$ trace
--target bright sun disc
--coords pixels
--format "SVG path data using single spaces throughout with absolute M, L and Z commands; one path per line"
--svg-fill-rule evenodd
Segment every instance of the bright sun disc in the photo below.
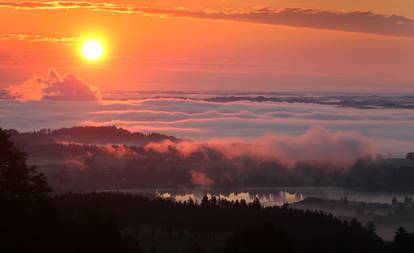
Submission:
M 102 57 L 104 51 L 102 46 L 99 42 L 94 40 L 90 40 L 90 41 L 85 42 L 82 48 L 82 52 L 85 57 L 89 60 L 96 60 Z

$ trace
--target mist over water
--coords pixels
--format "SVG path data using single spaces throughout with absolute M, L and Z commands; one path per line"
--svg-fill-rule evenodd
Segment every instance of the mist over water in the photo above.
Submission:
M 201 203 L 203 197 L 206 196 L 210 199 L 213 197 L 226 200 L 235 202 L 239 202 L 243 200 L 248 204 L 258 199 L 263 207 L 274 206 L 280 206 L 286 203 L 294 203 L 303 200 L 303 194 L 293 194 L 284 191 L 264 193 L 242 192 L 233 192 L 228 194 L 222 193 L 208 193 L 204 195 L 197 193 L 174 194 L 167 192 L 163 193 L 155 192 L 159 197 L 168 199 L 172 199 L 178 202 L 182 202 L 192 200 L 198 202 L 196 203 Z
M 196 202 L 200 203 L 203 197 L 206 196 L 210 199 L 213 196 L 217 198 L 233 201 L 239 201 L 244 200 L 248 203 L 252 203 L 256 198 L 260 200 L 263 207 L 276 206 L 281 206 L 286 203 L 290 204 L 299 202 L 309 197 L 321 198 L 325 199 L 338 200 L 345 198 L 351 201 L 371 203 L 376 203 L 391 204 L 395 196 L 399 201 L 403 201 L 405 197 L 414 197 L 414 193 L 369 192 L 363 191 L 348 190 L 338 187 L 285 187 L 283 188 L 250 188 L 228 189 L 190 189 L 170 188 L 146 189 L 109 190 L 112 191 L 156 197 L 173 200 L 179 202 L 189 201 L 191 199 Z
M 412 149 L 413 137 L 412 133 L 414 114 L 412 108 L 413 96 L 382 96 L 378 95 L 332 94 L 326 95 L 267 93 L 262 94 L 254 93 L 146 93 L 123 92 L 121 93 L 102 93 L 102 99 L 89 101 L 81 98 L 75 101 L 53 99 L 43 100 L 24 100 L 0 99 L 0 119 L 3 128 L 21 131 L 30 131 L 45 128 L 55 129 L 82 125 L 97 126 L 117 126 L 133 131 L 148 133 L 159 133 L 192 140 L 209 140 L 219 138 L 236 138 L 246 140 L 259 138 L 269 134 L 288 136 L 301 136 L 313 127 L 321 127 L 333 132 L 352 132 L 369 139 L 376 152 L 383 154 L 389 154 L 395 157 L 402 157 Z M 87 93 L 85 97 L 94 96 L 94 93 Z M 65 95 L 69 96 L 74 92 L 66 92 Z

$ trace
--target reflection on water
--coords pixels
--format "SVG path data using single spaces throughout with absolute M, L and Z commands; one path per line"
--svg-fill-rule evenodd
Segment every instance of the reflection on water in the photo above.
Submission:
M 280 206 L 286 203 L 292 203 L 297 202 L 303 200 L 303 194 L 293 193 L 294 194 L 284 191 L 280 191 L 276 193 L 259 194 L 255 194 L 248 192 L 240 192 L 238 193 L 232 192 L 228 194 L 211 194 L 213 193 L 199 194 L 190 193 L 184 194 L 173 194 L 169 192 L 160 193 L 157 189 L 156 196 L 163 198 L 172 199 L 179 202 L 187 201 L 191 199 L 199 203 L 200 203 L 203 197 L 206 196 L 210 199 L 214 196 L 217 198 L 226 200 L 231 201 L 239 201 L 244 200 L 248 203 L 252 203 L 256 198 L 260 200 L 261 204 L 266 207 L 269 206 Z
M 366 192 L 348 190 L 337 187 L 286 187 L 284 188 L 249 188 L 227 189 L 207 189 L 165 188 L 153 189 L 155 188 L 121 190 L 121 192 L 166 198 L 178 201 L 186 201 L 191 199 L 200 203 L 202 198 L 206 195 L 211 198 L 211 196 L 232 201 L 244 199 L 247 203 L 251 203 L 257 197 L 264 206 L 280 206 L 286 203 L 292 203 L 300 201 L 308 197 L 312 197 L 332 199 L 338 200 L 345 197 L 351 201 L 357 201 L 375 203 L 391 203 L 393 196 L 402 202 L 406 196 L 410 197 L 414 197 L 414 193 Z

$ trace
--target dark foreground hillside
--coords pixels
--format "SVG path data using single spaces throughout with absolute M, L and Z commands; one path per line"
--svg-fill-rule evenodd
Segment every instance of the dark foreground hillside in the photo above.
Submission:
M 187 252 L 232 252 L 236 253 L 263 252 L 365 252 L 411 252 L 414 248 L 414 236 L 409 234 L 402 228 L 397 231 L 393 244 L 386 244 L 375 234 L 375 225 L 371 223 L 364 226 L 356 220 L 346 222 L 325 213 L 290 209 L 288 206 L 263 208 L 258 200 L 248 204 L 244 202 L 231 202 L 219 199 L 204 197 L 200 204 L 191 201 L 180 203 L 162 199 L 150 199 L 134 195 L 110 193 L 67 194 L 51 196 L 46 177 L 37 171 L 37 168 L 26 164 L 26 155 L 15 147 L 6 133 L 0 130 L 0 252 L 58 252 L 69 253 L 92 252 L 136 252 Z
M 363 226 L 355 220 L 349 223 L 343 222 L 325 213 L 311 212 L 290 209 L 286 207 L 262 208 L 259 202 L 249 204 L 205 198 L 199 206 L 192 202 L 179 203 L 158 199 L 149 199 L 137 196 L 107 193 L 67 194 L 51 198 L 4 200 L 1 211 L 1 228 L 2 247 L 9 252 L 124 252 L 154 252 L 155 248 L 162 252 L 273 252 L 279 249 L 285 252 L 345 252 L 381 252 L 387 249 L 381 239 L 368 227 Z
M 68 194 L 34 199 L 2 200 L 0 227 L 2 252 L 247 252 L 400 252 L 412 252 L 414 244 L 413 236 L 400 229 L 393 243 L 384 243 L 375 233 L 375 226 L 368 224 L 364 226 L 355 220 L 344 222 L 329 214 L 291 209 L 287 206 L 266 208 L 261 207 L 259 201 L 248 205 L 244 202 L 230 202 L 213 198 L 209 199 L 205 198 L 198 206 L 193 202 L 178 203 L 161 199 L 152 199 L 131 195 L 108 193 L 91 193 L 89 194 Z

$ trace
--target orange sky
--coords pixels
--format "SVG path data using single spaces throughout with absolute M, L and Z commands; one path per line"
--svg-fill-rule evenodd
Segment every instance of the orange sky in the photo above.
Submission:
M 315 91 L 331 90 L 338 91 L 390 91 L 395 92 L 414 91 L 414 20 L 414 2 L 410 0 L 363 0 L 359 1 L 301 0 L 270 1 L 266 0 L 246 1 L 226 0 L 200 1 L 169 1 L 156 4 L 152 1 L 118 1 L 103 5 L 77 2 L 76 6 L 47 1 L 20 1 L 0 3 L 0 89 L 20 83 L 34 75 L 43 75 L 53 67 L 61 73 L 72 73 L 104 90 L 255 90 L 278 91 L 294 90 Z M 105 59 L 95 63 L 86 62 L 80 55 L 76 42 L 71 45 L 58 40 L 82 38 L 93 35 L 103 38 L 107 43 Z M 301 8 L 294 11 L 283 9 L 292 7 Z M 393 14 L 399 17 L 384 16 Z

